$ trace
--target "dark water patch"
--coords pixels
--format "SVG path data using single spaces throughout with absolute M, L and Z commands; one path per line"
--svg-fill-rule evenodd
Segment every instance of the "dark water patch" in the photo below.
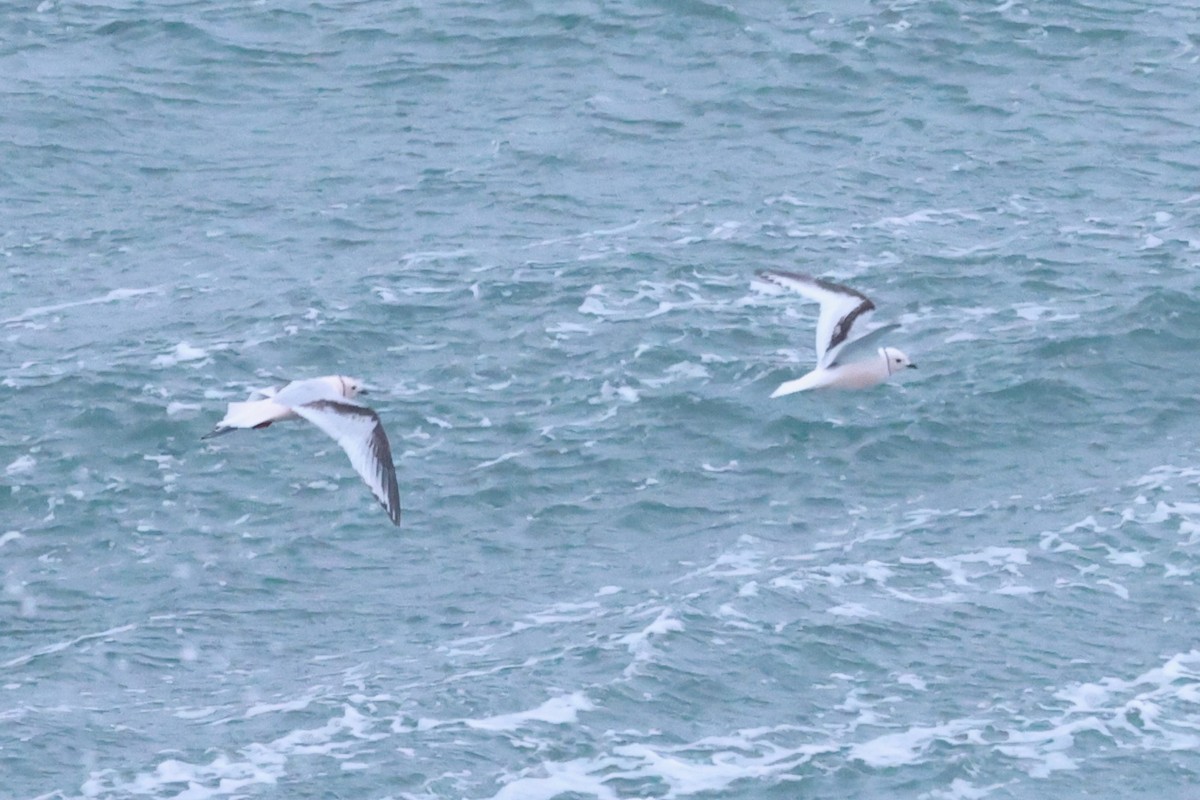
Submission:
M 1090 398 L 1075 383 L 1064 378 L 1040 377 L 1031 377 L 1016 382 L 1004 388 L 981 393 L 981 397 L 1003 409 L 1013 419 L 1026 426 L 1033 422 L 1063 421 L 1079 417 L 1091 407 Z
M 133 40 L 162 37 L 185 40 L 212 40 L 202 28 L 187 22 L 145 19 L 128 19 L 109 22 L 94 29 L 96 35 L 128 40 Z
M 1193 293 L 1167 289 L 1153 289 L 1141 298 L 1124 316 L 1124 322 L 1133 329 L 1131 335 L 1139 336 L 1158 335 L 1168 344 L 1174 339 L 1192 339 L 1200 335 L 1200 298 Z

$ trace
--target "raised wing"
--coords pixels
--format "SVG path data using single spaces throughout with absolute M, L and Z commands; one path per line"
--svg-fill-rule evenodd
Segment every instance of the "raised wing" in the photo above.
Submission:
M 864 324 L 876 309 L 874 303 L 863 294 L 851 288 L 798 273 L 770 270 L 762 270 L 756 274 L 764 280 L 794 291 L 809 299 L 821 304 L 816 330 L 816 344 L 817 364 L 819 368 L 826 368 L 833 364 L 842 348 L 866 330 Z
M 871 329 L 845 343 L 838 351 L 835 358 L 831 361 L 829 366 L 848 363 L 853 361 L 864 360 L 872 353 L 875 346 L 882 336 L 901 327 L 899 323 L 892 323 Z
M 352 465 L 385 509 L 394 524 L 399 526 L 401 513 L 396 475 L 389 442 L 378 415 L 371 409 L 343 399 L 321 399 L 301 405 L 291 406 L 295 413 L 314 424 L 338 443 L 347 454 Z

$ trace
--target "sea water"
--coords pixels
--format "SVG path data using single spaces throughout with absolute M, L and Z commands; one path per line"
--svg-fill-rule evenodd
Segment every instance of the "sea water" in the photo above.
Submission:
M 537 3 L 25 1 L 0 10 L 0 798 L 490 798 L 497 800 L 656 798 L 1192 798 L 1200 789 L 1200 594 L 1200 377 L 1200 93 L 1195 7 L 1182 2 Z M 392 442 L 405 517 L 394 529 L 335 442 L 304 423 L 199 440 L 249 389 L 337 372 L 364 379 Z M 813 273 L 865 291 L 918 368 L 868 393 L 767 396 L 812 366 L 816 305 L 750 285 L 760 267 Z

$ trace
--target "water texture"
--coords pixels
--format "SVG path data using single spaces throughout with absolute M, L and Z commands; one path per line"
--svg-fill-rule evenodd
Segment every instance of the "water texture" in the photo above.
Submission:
M 528 3 L 26 1 L 0 10 L 0 798 L 301 798 L 557 800 L 648 798 L 1192 798 L 1200 781 L 1200 597 L 1200 380 L 1192 366 L 1200 349 L 1200 30 L 1189 2 Z M 393 442 L 405 516 L 395 530 L 334 442 L 302 423 L 200 442 L 230 402 L 255 387 L 332 373 L 364 378 Z M 809 369 L 816 306 L 750 285 L 762 267 L 812 272 L 866 291 L 920 370 L 870 392 L 767 398 L 774 386 Z

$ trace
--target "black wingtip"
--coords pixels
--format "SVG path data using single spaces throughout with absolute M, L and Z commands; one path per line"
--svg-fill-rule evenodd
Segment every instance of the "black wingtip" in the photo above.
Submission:
M 394 526 L 400 527 L 401 522 L 401 507 L 399 499 L 398 487 L 393 481 L 388 488 L 389 499 L 389 503 L 383 504 Z
M 393 525 L 399 527 L 401 519 L 401 507 L 399 497 L 398 483 L 394 479 L 394 470 L 386 481 L 387 502 L 381 500 L 380 503 L 389 517 Z

